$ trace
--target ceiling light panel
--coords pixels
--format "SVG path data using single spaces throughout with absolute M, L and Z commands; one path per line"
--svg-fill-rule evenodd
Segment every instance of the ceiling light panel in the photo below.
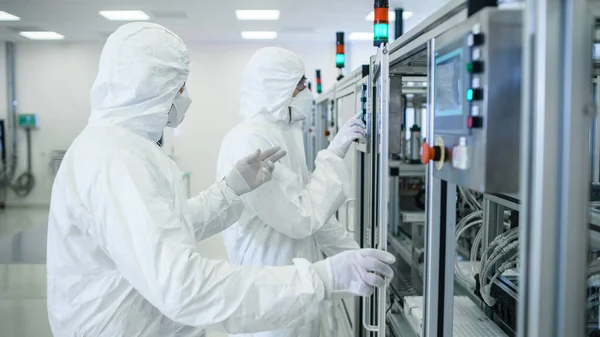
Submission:
M 140 10 L 122 10 L 114 11 L 100 11 L 99 14 L 105 18 L 112 21 L 145 21 L 150 19 L 149 15 L 144 12 Z
M 188 15 L 184 11 L 158 10 L 156 11 L 151 11 L 151 12 L 153 19 L 188 19 Z
M 388 17 L 389 21 L 395 21 L 396 17 L 396 15 L 394 11 L 392 10 L 390 10 L 388 14 Z M 414 13 L 409 11 L 404 11 L 403 14 L 403 18 L 404 20 L 408 19 L 414 15 Z M 364 18 L 368 21 L 374 21 L 374 11 L 372 11 Z
M 236 16 L 238 20 L 278 20 L 280 16 L 280 10 L 236 10 Z
M 25 31 L 18 33 L 22 36 L 28 39 L 35 40 L 62 40 L 64 39 L 64 35 L 51 31 Z
M 0 11 L 0 21 L 20 21 L 20 17 L 14 15 L 6 12 L 4 11 Z
M 276 39 L 278 35 L 277 32 L 273 31 L 245 31 L 241 32 L 241 34 L 242 39 L 257 40 L 269 40 Z

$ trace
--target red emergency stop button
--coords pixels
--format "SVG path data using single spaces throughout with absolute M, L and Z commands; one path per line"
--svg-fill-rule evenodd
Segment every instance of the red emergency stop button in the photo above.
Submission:
M 421 161 L 424 165 L 431 161 L 437 161 L 441 160 L 442 156 L 442 148 L 439 146 L 431 146 L 426 142 L 422 144 L 421 155 Z

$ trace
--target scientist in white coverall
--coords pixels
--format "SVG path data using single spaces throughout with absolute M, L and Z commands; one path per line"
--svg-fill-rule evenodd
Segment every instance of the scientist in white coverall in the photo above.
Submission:
M 132 23 L 123 26 L 109 37 L 101 54 L 98 75 L 91 91 L 91 114 L 88 125 L 75 140 L 65 155 L 53 186 L 48 229 L 47 276 L 49 322 L 55 337 L 130 337 L 201 336 L 206 329 L 238 333 L 262 331 L 309 323 L 317 318 L 322 302 L 347 294 L 364 295 L 385 284 L 384 278 L 393 274 L 389 265 L 395 259 L 388 253 L 375 250 L 348 251 L 314 264 L 297 258 L 291 266 L 259 268 L 233 266 L 226 261 L 207 259 L 200 255 L 196 245 L 199 241 L 224 229 L 239 219 L 244 207 L 239 197 L 269 180 L 274 165 L 269 161 L 279 159 L 284 153 L 275 149 L 254 153 L 240 161 L 225 178 L 188 201 L 184 192 L 181 169 L 155 144 L 166 126 L 176 127 L 181 121 L 191 101 L 186 95 L 185 86 L 189 72 L 188 52 L 184 43 L 173 33 L 161 26 L 147 23 Z M 198 148 L 197 156 L 203 156 L 202 148 Z
M 319 152 L 315 164 L 316 169 L 311 175 L 306 164 L 303 140 L 302 122 L 312 110 L 313 97 L 306 85 L 304 64 L 298 55 L 282 48 L 262 48 L 252 56 L 244 72 L 241 88 L 241 105 L 240 112 L 244 120 L 227 134 L 222 143 L 218 164 L 217 175 L 221 176 L 232 169 L 237 161 L 252 149 L 278 146 L 287 151 L 287 156 L 276 165 L 273 180 L 242 197 L 245 209 L 240 220 L 224 232 L 224 242 L 232 263 L 247 266 L 283 266 L 292 263 L 294 258 L 302 258 L 312 262 L 349 250 L 356 250 L 360 248 L 358 244 L 339 223 L 334 215 L 338 209 L 347 198 L 350 188 L 350 173 L 343 159 L 354 140 L 362 140 L 365 135 L 365 125 L 361 120 L 354 118 L 341 128 L 328 148 Z M 351 331 L 341 301 L 322 304 L 320 320 L 288 329 L 245 335 L 256 337 L 310 337 L 351 336 Z

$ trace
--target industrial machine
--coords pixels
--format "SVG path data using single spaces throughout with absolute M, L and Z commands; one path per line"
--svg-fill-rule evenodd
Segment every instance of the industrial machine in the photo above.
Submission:
M 389 192 L 387 202 L 391 211 L 388 226 L 393 230 L 387 234 L 388 250 L 401 257 L 395 267 L 396 275 L 389 290 L 386 333 L 395 336 L 461 336 L 470 331 L 480 336 L 503 336 L 515 334 L 517 286 L 513 276 L 516 264 L 518 212 L 503 205 L 504 197 L 484 193 L 518 193 L 519 169 L 521 22 L 520 10 L 485 9 L 466 19 L 466 9 L 456 2 L 451 3 L 437 14 L 438 23 L 426 22 L 422 32 L 404 37 L 388 46 L 391 96 L 397 83 L 401 83 L 402 102 L 413 106 L 413 125 L 406 125 L 403 133 L 403 163 L 414 163 L 417 158 L 428 164 L 427 179 L 427 214 L 421 226 L 397 226 L 393 209 L 395 189 Z M 499 152 L 489 148 L 505 137 L 514 137 L 504 144 L 511 153 L 502 167 L 497 165 Z M 487 253 L 488 244 L 510 250 L 510 256 Z M 427 106 L 426 124 L 414 111 Z M 512 68 L 498 76 L 504 61 L 511 63 Z M 419 135 L 421 124 L 425 124 L 425 137 Z M 504 122 L 513 133 L 497 126 Z M 400 167 L 399 175 L 407 174 L 410 170 Z M 388 181 L 394 181 L 394 170 L 390 170 Z M 414 155 L 424 137 L 418 158 Z M 394 129 L 391 111 L 389 129 Z M 506 39 L 503 34 L 511 34 L 515 39 Z M 480 274 L 485 275 L 485 282 L 479 280 Z M 389 136 L 390 145 L 396 141 Z M 501 96 L 505 101 L 497 105 Z M 426 95 L 417 89 L 423 87 Z M 501 184 L 502 179 L 512 181 Z
M 497 130 L 477 133 L 469 127 L 470 101 L 466 94 L 474 72 L 470 69 L 469 36 L 473 25 L 481 27 L 490 22 L 497 26 L 480 28 L 483 32 L 498 28 L 497 20 L 505 15 L 514 17 L 512 32 L 519 36 L 519 11 L 485 10 L 467 19 L 465 4 L 454 2 L 441 9 L 431 21 L 425 21 L 420 32 L 411 32 L 389 45 L 381 45 L 371 63 L 371 80 L 369 140 L 359 155 L 358 207 L 357 218 L 362 227 L 362 246 L 386 249 L 398 257 L 390 287 L 361 302 L 362 326 L 356 332 L 357 336 L 433 336 L 424 329 L 431 321 L 429 307 L 449 312 L 452 319 L 445 323 L 451 329 L 448 335 L 460 335 L 466 331 L 477 332 L 479 336 L 503 336 L 515 334 L 517 286 L 514 258 L 506 263 L 495 255 L 491 258 L 501 262 L 497 268 L 487 268 L 483 293 L 497 300 L 489 307 L 482 299 L 481 283 L 477 279 L 482 265 L 480 261 L 490 242 L 499 237 L 511 242 L 512 254 L 517 246 L 514 242 L 519 212 L 504 205 L 515 205 L 495 195 L 479 193 L 487 191 L 474 184 L 453 185 L 444 189 L 445 208 L 441 209 L 441 203 L 431 204 L 432 193 L 441 194 L 441 189 L 431 190 L 443 178 L 426 171 L 420 161 L 429 154 L 435 155 L 437 150 L 428 144 L 435 135 L 441 137 L 458 135 L 456 146 L 461 145 L 460 132 L 469 141 L 465 144 L 486 143 L 481 137 L 497 137 Z M 439 95 L 457 110 L 447 115 L 463 128 L 443 128 L 442 120 L 423 118 L 436 110 Z M 451 289 L 442 299 L 429 292 L 436 277 L 431 272 L 436 261 L 448 264 L 445 272 L 437 276 L 438 283 Z M 519 134 L 516 130 L 516 138 L 511 146 L 514 151 L 513 179 L 518 183 L 519 161 Z M 520 85 L 518 81 L 511 84 L 515 93 L 513 117 L 518 121 L 520 108 Z M 431 234 L 445 226 L 438 223 L 442 212 L 458 221 L 457 226 L 447 225 L 444 233 Z M 505 78 L 495 78 L 492 84 L 485 82 L 485 88 L 506 86 Z M 499 112 L 479 103 L 480 116 Z M 488 160 L 471 158 L 474 167 L 485 170 L 478 162 Z M 452 159 L 453 143 L 449 142 L 446 159 Z M 432 236 L 448 238 L 442 242 L 431 243 Z M 445 71 L 436 72 L 435 66 L 446 66 Z M 514 72 L 520 73 L 519 56 Z M 452 161 L 439 160 L 444 164 L 452 166 Z M 519 43 L 512 51 L 519 54 Z M 505 47 L 494 44 L 494 50 Z M 507 269 L 498 275 L 498 269 Z M 457 59 L 463 52 L 466 57 Z M 425 198 L 426 185 L 429 197 Z M 481 50 L 486 56 L 489 50 Z M 425 203 L 428 209 L 425 217 Z
M 592 24 L 586 0 L 560 1 L 561 6 L 550 6 L 547 0 L 531 0 L 527 4 L 503 1 L 495 8 L 493 2 L 452 0 L 391 44 L 387 39 L 387 0 L 376 0 L 374 28 L 377 53 L 371 58 L 368 73 L 339 82 L 343 84 L 317 98 L 317 115 L 325 138 L 334 134 L 338 124 L 360 109 L 367 124 L 368 139 L 348 155 L 356 182 L 350 198 L 337 214 L 362 246 L 384 249 L 396 255 L 395 275 L 389 286 L 355 302 L 352 323 L 355 337 L 396 336 L 598 336 L 600 331 L 600 130 L 591 96 L 598 102 L 600 89 L 590 79 L 600 76 L 599 57 L 592 63 Z M 559 39 L 552 32 L 562 32 Z

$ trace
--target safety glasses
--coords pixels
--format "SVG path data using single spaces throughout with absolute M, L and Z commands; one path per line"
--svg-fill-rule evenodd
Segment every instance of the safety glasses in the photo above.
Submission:
M 304 76 L 303 76 L 297 85 L 297 88 L 300 90 L 304 90 L 302 89 L 306 88 L 306 84 L 307 78 Z

